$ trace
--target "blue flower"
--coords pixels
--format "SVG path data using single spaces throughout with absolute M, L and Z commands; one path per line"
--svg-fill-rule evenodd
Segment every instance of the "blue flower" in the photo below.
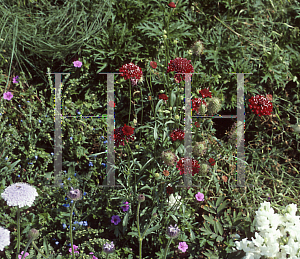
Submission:
M 29 102 L 31 101 L 26 101 Z
M 106 144 L 107 142 L 107 140 L 102 143 Z
M 39 123 L 41 123 L 41 120 L 39 120 Z
M 73 175 L 76 176 L 76 173 Z
M 36 160 L 38 157 L 39 156 L 35 156 Z
M 105 165 L 107 164 L 103 163 L 100 165 L 107 166 Z
M 23 120 L 20 121 L 23 122 Z
M 21 105 L 17 105 L 20 107 L 21 107 Z
M 54 154 L 52 151 L 51 153 L 52 157 Z
M 100 138 L 104 139 L 104 136 L 100 136 Z
M 71 180 L 70 176 L 67 180 Z
M 8 160 L 8 157 L 6 157 L 5 160 Z
M 83 221 L 83 226 L 88 226 L 88 225 L 87 221 Z
M 87 193 L 85 191 L 83 195 L 85 196 Z
M 67 227 L 65 223 L 64 222 L 63 227 L 65 229 Z
M 17 176 L 20 177 L 20 175 Z
M 91 162 L 89 162 L 89 166 L 93 166 L 93 163 Z
M 70 205 L 68 204 L 63 204 L 62 206 L 66 207 L 70 207 Z
M 78 221 L 74 221 L 74 224 L 79 224 L 79 222 Z
M 44 116 L 47 117 L 47 115 Z
M 30 164 L 34 164 L 32 163 L 27 163 Z
M 2 114 L 3 113 L 0 113 L 0 117 Z
M 57 245 L 60 243 L 57 241 L 54 243 Z
M 74 137 L 70 137 L 70 140 L 74 139 L 72 138 Z
M 82 113 L 78 112 L 76 113 L 79 115 Z

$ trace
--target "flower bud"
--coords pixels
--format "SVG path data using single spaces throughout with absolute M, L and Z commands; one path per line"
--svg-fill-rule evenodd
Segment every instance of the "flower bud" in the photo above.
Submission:
M 208 115 L 214 115 L 218 112 L 219 112 L 222 106 L 220 99 L 216 97 L 211 97 L 213 98 L 209 99 L 207 107 Z
M 162 159 L 166 165 L 171 166 L 173 166 L 177 159 L 175 154 L 170 151 L 163 151 L 162 154 Z
M 175 115 L 175 119 L 179 120 L 180 116 L 179 115 Z
M 72 200 L 75 201 L 80 200 L 82 197 L 82 195 L 79 189 L 72 190 L 74 189 L 71 187 L 71 191 L 68 193 L 67 197 Z
M 138 200 L 140 203 L 145 201 L 145 196 L 143 194 L 139 194 L 141 195 L 138 195 Z
M 153 213 L 152 217 L 155 218 L 157 218 L 158 214 L 157 216 L 157 213 Z
M 160 174 L 159 173 L 155 173 L 154 175 L 155 179 L 159 179 L 160 178 Z
M 39 231 L 35 229 L 31 229 L 28 234 L 28 239 L 30 239 L 35 240 L 39 235 Z

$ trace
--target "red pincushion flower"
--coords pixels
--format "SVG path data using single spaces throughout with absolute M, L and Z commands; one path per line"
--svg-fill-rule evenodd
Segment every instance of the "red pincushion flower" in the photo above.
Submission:
M 132 64 L 134 63 L 130 63 L 122 66 L 118 71 L 122 73 L 121 76 L 124 76 L 125 80 L 126 80 L 130 78 L 140 79 L 143 73 L 142 72 L 141 68 L 139 66 Z
M 158 68 L 157 67 L 157 63 L 155 61 L 151 61 L 150 64 L 150 66 L 154 69 Z
M 250 102 L 249 106 L 252 111 L 260 116 L 263 115 L 271 115 L 273 107 L 272 103 L 269 100 L 269 99 L 261 95 L 257 95 L 255 96 L 250 98 L 249 101 Z
M 209 161 L 212 167 L 213 166 L 215 165 L 215 160 L 212 158 L 210 158 Z
M 196 111 L 198 113 L 200 106 L 201 108 L 202 103 L 206 105 L 206 102 L 200 98 L 194 98 L 196 99 L 192 99 L 192 111 Z
M 166 187 L 166 191 L 169 195 L 173 193 L 174 193 L 174 191 L 172 187 L 171 186 L 167 186 L 169 187 Z
M 121 143 L 122 146 L 126 145 L 124 144 L 125 136 L 127 139 L 134 140 L 134 136 L 131 136 L 133 133 L 134 128 L 130 127 L 131 126 L 126 126 L 126 124 L 125 123 L 124 127 L 120 127 L 114 130 L 114 136 L 115 144 L 118 148 Z
M 192 65 L 190 64 L 191 60 L 187 60 L 186 58 L 175 58 L 174 60 L 170 60 L 169 65 L 168 63 L 167 73 L 172 72 L 170 71 L 175 71 L 175 73 L 193 73 L 194 71 L 194 69 Z M 176 82 L 178 82 L 178 83 L 183 80 L 185 80 L 185 75 L 183 74 L 175 74 L 174 79 L 175 77 Z
M 198 129 L 200 126 L 199 122 L 197 121 L 196 120 L 195 125 Z
M 127 126 L 125 123 L 124 126 L 122 130 L 124 134 L 124 135 L 129 136 L 133 134 L 134 130 L 135 129 L 130 126 Z
M 203 89 L 198 92 L 202 95 L 203 98 L 209 97 L 210 99 L 212 96 L 210 91 L 209 93 L 209 88 L 205 88 L 207 89 Z
M 176 129 L 170 134 L 170 138 L 171 137 L 173 141 L 179 140 L 183 140 L 185 135 L 184 131 L 180 129 Z
M 174 2 L 170 2 L 168 5 L 170 6 L 168 7 L 175 8 L 176 6 Z
M 159 99 L 166 100 L 168 100 L 168 98 L 166 94 L 159 94 Z
M 193 177 L 195 175 L 193 174 L 199 173 L 200 166 L 196 160 L 194 159 L 192 159 L 192 173 L 190 169 L 189 172 L 190 174 L 191 172 Z M 184 170 L 184 166 L 185 158 L 181 158 L 177 163 L 176 167 L 180 170 L 180 175 L 184 174 L 185 173 Z

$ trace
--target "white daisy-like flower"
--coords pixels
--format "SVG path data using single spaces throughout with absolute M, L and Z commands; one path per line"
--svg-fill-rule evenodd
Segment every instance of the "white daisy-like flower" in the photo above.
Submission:
M 0 251 L 3 251 L 5 246 L 11 245 L 10 244 L 10 231 L 1 227 L 0 228 Z
M 34 201 L 36 196 L 38 196 L 38 194 L 35 188 L 30 185 L 26 183 L 15 183 L 6 188 L 2 194 L 1 195 L 3 199 L 7 201 L 8 206 L 19 206 L 19 208 L 21 208 L 27 206 L 31 207 Z

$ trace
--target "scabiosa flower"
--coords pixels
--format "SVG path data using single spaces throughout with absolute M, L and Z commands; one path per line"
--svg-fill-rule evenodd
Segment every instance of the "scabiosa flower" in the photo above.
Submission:
M 132 64 L 134 63 L 130 63 L 122 66 L 119 70 L 120 73 L 122 73 L 121 76 L 123 76 L 125 79 L 126 80 L 130 78 L 140 79 L 143 73 L 142 72 L 141 68 L 139 66 Z
M 261 95 L 257 95 L 255 96 L 250 98 L 249 101 L 250 102 L 249 106 L 251 110 L 255 113 L 260 116 L 263 115 L 271 115 L 273 107 L 272 103 L 269 100 L 269 99 Z
M 121 221 L 120 217 L 117 215 L 113 215 L 111 221 L 111 223 L 115 224 L 113 225 L 118 225 Z
M 79 251 L 76 251 L 78 247 L 79 246 L 73 245 L 74 251 L 74 253 L 78 253 L 79 255 Z M 71 249 L 70 247 L 69 252 L 72 253 L 72 248 Z
M 170 175 L 168 174 L 170 174 L 168 170 L 164 170 L 163 173 L 165 177 L 166 175 L 166 177 Z
M 205 101 L 200 98 L 194 98 L 196 99 L 192 99 L 192 111 L 196 111 L 199 114 L 204 115 L 206 111 L 206 105 L 207 105 Z
M 3 251 L 5 246 L 9 246 L 10 244 L 10 231 L 1 227 L 0 228 L 0 251 Z
M 80 61 L 74 61 L 73 63 L 74 67 L 79 67 L 79 69 L 82 65 L 82 62 Z
M 129 206 L 127 201 L 122 203 L 127 205 L 121 207 L 123 211 L 123 212 L 127 212 L 129 210 Z
M 180 232 L 180 230 L 177 226 L 177 224 L 175 224 L 174 228 L 173 225 L 170 225 L 167 229 L 167 235 L 170 237 L 175 239 L 177 236 L 178 238 L 178 236 Z
M 177 160 L 176 156 L 173 152 L 169 151 L 163 151 L 162 154 L 162 156 L 161 156 L 164 163 L 169 166 L 174 166 L 174 164 L 175 164 Z
M 209 86 L 208 88 L 200 90 L 199 93 L 203 96 L 201 97 L 205 98 L 207 97 L 212 98 L 211 92 L 209 92 Z
M 125 137 L 125 135 L 127 139 L 134 140 L 134 136 L 132 136 L 133 132 L 134 132 L 134 128 L 131 127 L 124 124 L 124 127 L 120 127 L 114 130 L 114 134 L 115 144 L 118 148 L 121 143 L 122 146 L 126 145 L 124 143 Z
M 13 98 L 13 94 L 11 92 L 7 92 L 3 94 L 3 98 L 7 100 L 11 100 Z
M 174 2 L 170 2 L 168 5 L 169 7 L 173 8 L 177 7 L 176 6 Z
M 165 94 L 159 94 L 158 98 L 164 100 L 168 100 L 168 96 Z
M 24 256 L 23 258 L 24 251 L 22 251 L 20 256 L 19 254 L 18 257 L 19 259 L 26 258 L 28 255 L 29 257 L 29 253 L 27 251 Z
M 183 252 L 187 252 L 186 251 L 188 248 L 188 244 L 187 246 L 186 242 L 180 242 L 178 248 L 180 250 Z
M 15 183 L 6 188 L 2 194 L 1 195 L 3 199 L 7 201 L 8 206 L 19 206 L 19 208 L 21 208 L 27 206 L 31 207 L 35 199 L 38 195 L 38 194 L 35 188 L 30 185 L 26 183 Z
M 150 64 L 150 66 L 154 69 L 158 68 L 157 67 L 157 63 L 155 61 L 151 61 Z
M 170 137 L 171 137 L 173 141 L 179 140 L 183 140 L 185 135 L 184 131 L 180 129 L 175 129 L 175 131 L 174 129 L 170 135 Z
M 196 156 L 201 156 L 205 154 L 206 152 L 207 147 L 206 146 L 206 142 L 204 141 L 200 142 L 196 142 L 194 146 L 193 147 L 193 155 Z
M 169 65 L 168 63 L 167 73 L 172 72 L 170 71 L 175 71 L 175 73 L 193 73 L 194 71 L 193 66 L 190 64 L 191 60 L 187 60 L 186 58 L 182 58 L 178 57 L 180 58 L 175 58 L 174 60 L 170 60 Z M 181 82 L 181 80 L 185 80 L 185 75 L 183 74 L 175 74 L 175 76 L 174 77 L 177 83 Z
M 211 159 L 210 157 L 209 162 L 211 165 L 212 166 L 216 165 L 215 164 L 215 161 L 212 157 Z
M 203 194 L 199 192 L 195 195 L 195 196 L 198 202 L 199 201 L 204 201 L 204 194 Z
M 204 47 L 203 43 L 199 40 L 200 41 L 195 42 L 192 47 L 191 47 L 194 54 L 198 56 L 203 53 Z
M 188 172 L 188 173 L 192 173 L 192 176 L 195 176 L 193 175 L 199 172 L 199 170 L 200 166 L 196 160 L 194 159 L 192 159 L 192 172 Z M 185 173 L 184 170 L 184 166 L 185 158 L 181 158 L 177 163 L 176 167 L 180 170 L 180 175 L 184 174 Z
M 124 134 L 124 135 L 129 136 L 131 136 L 134 132 L 134 128 L 130 127 L 132 126 L 126 126 L 128 125 L 124 124 L 124 128 L 123 126 L 122 130 Z
M 209 115 L 213 115 L 217 113 L 219 110 L 220 112 L 220 110 L 222 106 L 221 101 L 220 99 L 216 97 L 212 97 L 208 102 L 207 109 L 207 111 Z
M 15 84 L 19 82 L 17 81 L 19 78 L 19 76 L 15 76 L 17 77 L 13 77 L 13 83 Z
M 72 186 L 71 189 L 69 193 L 67 195 L 68 198 L 74 201 L 80 200 L 82 197 L 81 191 L 79 189 L 75 189 L 75 191 Z
M 166 192 L 170 195 L 174 193 L 174 191 L 172 187 L 171 186 L 167 186 L 166 188 Z
M 103 247 L 103 251 L 108 254 L 113 253 L 115 249 L 115 247 L 112 241 L 110 244 L 108 242 L 104 244 Z

